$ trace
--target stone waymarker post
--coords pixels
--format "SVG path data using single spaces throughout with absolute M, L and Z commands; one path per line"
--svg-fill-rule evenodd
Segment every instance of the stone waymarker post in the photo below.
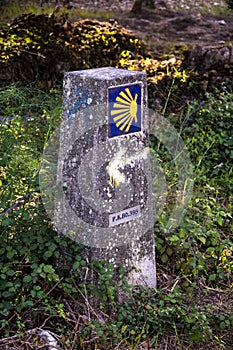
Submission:
M 89 261 L 103 259 L 116 267 L 123 266 L 129 271 L 129 282 L 135 285 L 147 285 L 151 287 L 156 287 L 155 251 L 153 233 L 152 192 L 151 183 L 149 145 L 149 124 L 147 110 L 147 96 L 146 73 L 106 67 L 97 69 L 69 72 L 65 73 L 63 88 L 63 119 L 60 129 L 60 145 L 58 161 L 58 172 L 57 177 L 60 189 L 56 199 L 54 223 L 57 231 L 68 236 L 85 247 L 83 251 L 85 256 Z

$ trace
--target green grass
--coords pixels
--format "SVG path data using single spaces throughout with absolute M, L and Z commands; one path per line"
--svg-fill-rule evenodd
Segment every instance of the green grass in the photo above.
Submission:
M 201 1 L 203 0 L 193 2 L 192 0 L 190 1 L 191 0 L 178 1 L 174 0 L 169 2 L 170 8 L 177 11 L 195 13 L 201 13 L 213 15 L 226 15 L 229 11 L 229 10 L 225 1 L 219 0 L 221 1 Z
M 15 348 L 25 349 L 28 343 L 28 330 L 38 326 L 55 332 L 64 350 L 83 349 L 138 350 L 139 346 L 162 350 L 171 342 L 174 350 L 205 349 L 211 344 L 213 349 L 230 349 L 232 344 L 233 311 L 232 306 L 233 273 L 232 204 L 233 146 L 231 133 L 233 114 L 233 91 L 223 83 L 221 89 L 205 95 L 202 101 L 190 101 L 188 107 L 183 105 L 178 110 L 171 111 L 170 106 L 177 91 L 177 85 L 183 84 L 184 71 L 168 68 L 173 83 L 165 99 L 163 110 L 171 124 L 175 126 L 188 148 L 194 169 L 195 181 L 193 196 L 186 215 L 177 229 L 169 234 L 162 231 L 174 203 L 168 198 L 164 210 L 155 226 L 155 234 L 158 280 L 158 288 L 154 290 L 130 287 L 125 280 L 125 271 L 120 271 L 118 279 L 114 278 L 113 267 L 102 262 L 85 263 L 81 254 L 82 247 L 67 238 L 57 236 L 42 204 L 38 176 L 44 145 L 61 119 L 61 89 L 55 87 L 48 92 L 33 85 L 11 84 L 0 89 L 0 115 L 4 117 L 0 127 L 0 210 L 1 216 L 0 227 L 0 338 L 15 336 Z M 171 195 L 177 195 L 177 176 L 173 161 L 164 146 L 152 138 L 151 146 L 163 168 Z M 91 270 L 92 280 L 82 283 L 79 278 Z M 131 296 L 126 300 L 119 303 L 119 292 Z M 11 3 L 15 12 L 20 11 L 17 4 Z M 151 75 L 156 77 L 156 71 L 151 70 Z
M 37 5 L 36 1 L 31 2 L 31 1 L 25 4 L 20 4 L 20 1 L 11 1 L 9 6 L 3 6 L 1 17 L 5 19 L 10 19 L 18 17 L 24 14 L 32 13 L 36 15 L 45 14 L 55 13 L 57 16 L 61 16 L 65 15 L 69 20 L 74 21 L 81 18 L 84 19 L 88 18 L 93 19 L 98 19 L 107 20 L 114 17 L 114 13 L 108 9 L 86 8 L 73 8 L 70 10 L 63 7 L 56 8 L 52 6 L 46 4 L 42 7 Z
M 60 341 L 65 349 L 92 349 L 96 346 L 100 349 L 136 349 L 141 344 L 150 344 L 156 349 L 170 339 L 175 339 L 174 349 L 203 349 L 210 343 L 219 348 L 224 345 L 226 335 L 230 336 L 233 323 L 233 312 L 231 304 L 233 262 L 232 258 L 233 242 L 230 233 L 232 229 L 232 199 L 229 194 L 232 190 L 232 150 L 231 138 L 228 134 L 232 120 L 233 94 L 227 90 L 214 94 L 209 94 L 199 110 L 195 101 L 190 105 L 190 109 L 181 115 L 172 114 L 170 121 L 180 132 L 189 150 L 195 169 L 195 186 L 192 200 L 187 213 L 180 226 L 170 235 L 161 234 L 161 228 L 170 209 L 169 201 L 155 228 L 155 233 L 159 288 L 155 290 L 137 288 L 136 292 L 125 282 L 123 270 L 117 281 L 113 277 L 113 269 L 102 262 L 94 262 L 92 268 L 98 285 L 78 283 L 79 278 L 86 270 L 86 262 L 81 259 L 80 248 L 67 238 L 59 238 L 52 228 L 41 202 L 37 176 L 44 144 L 59 120 L 61 107 L 61 91 L 56 89 L 46 92 L 32 85 L 23 87 L 17 83 L 0 89 L 0 106 L 1 114 L 12 119 L 0 125 L 1 144 L 0 149 L 0 182 L 1 212 L 11 209 L 1 218 L 0 229 L 1 256 L 0 261 L 0 292 L 1 298 L 0 309 L 2 330 L 1 337 L 7 337 L 18 333 L 25 334 L 28 329 L 40 326 L 51 329 L 60 335 Z M 174 170 L 166 150 L 154 144 L 158 158 L 162 160 L 167 179 L 171 186 L 176 186 Z M 119 289 L 131 295 L 130 301 L 118 302 Z M 78 319 L 80 313 L 90 318 L 88 322 L 73 321 L 70 312 Z M 226 300 L 222 306 L 212 301 L 216 297 L 216 293 L 221 293 L 222 298 Z M 65 260 L 68 268 L 60 268 L 57 262 Z M 94 294 L 100 302 L 95 306 L 91 306 Z M 72 311 L 68 310 L 64 300 L 69 304 Z M 25 123 L 26 116 L 34 117 Z M 162 272 L 170 277 L 165 281 Z M 223 162 L 224 166 L 217 167 Z M 73 332 L 74 326 L 76 337 Z

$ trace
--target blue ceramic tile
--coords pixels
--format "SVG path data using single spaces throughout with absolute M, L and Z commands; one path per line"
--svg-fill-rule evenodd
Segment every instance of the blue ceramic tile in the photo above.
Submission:
M 131 84 L 122 86 L 110 87 L 108 90 L 108 102 L 109 134 L 110 138 L 118 136 L 137 132 L 141 131 L 142 113 L 142 88 L 141 84 Z

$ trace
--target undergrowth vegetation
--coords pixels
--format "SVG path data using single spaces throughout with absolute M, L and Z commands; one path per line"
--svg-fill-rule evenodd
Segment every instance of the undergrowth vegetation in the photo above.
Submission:
M 95 20 L 88 19 L 79 21 L 74 23 L 69 22 L 65 16 L 57 18 L 54 14 L 46 15 L 25 14 L 14 19 L 10 25 L 4 26 L 0 33 L 0 75 L 1 81 L 7 83 L 19 80 L 26 83 L 37 81 L 38 86 L 43 87 L 51 87 L 56 80 L 61 82 L 65 71 L 79 70 L 84 69 L 106 66 L 114 66 L 118 63 L 119 57 L 122 51 L 128 49 L 136 56 L 141 55 L 145 53 L 145 48 L 141 41 L 131 32 L 117 24 L 117 21 L 109 22 L 102 22 Z
M 201 106 L 194 100 L 183 115 L 169 115 L 170 120 L 180 132 L 189 150 L 195 171 L 195 188 L 192 201 L 179 229 L 169 235 L 163 234 L 161 229 L 169 211 L 169 201 L 155 228 L 155 234 L 158 268 L 158 290 L 133 289 L 126 283 L 124 271 L 120 271 L 120 279 L 114 280 L 112 265 L 105 266 L 103 261 L 89 264 L 80 257 L 81 246 L 75 245 L 67 238 L 60 238 L 53 230 L 41 202 L 38 180 L 38 174 L 44 143 L 59 122 L 61 111 L 61 91 L 54 89 L 47 93 L 33 86 L 24 87 L 14 84 L 1 89 L 1 166 L 0 170 L 1 222 L 0 294 L 1 336 L 6 337 L 36 327 L 42 327 L 55 330 L 61 344 L 67 349 L 92 349 L 97 347 L 103 349 L 135 349 L 143 342 L 158 350 L 163 336 L 174 334 L 176 348 L 192 348 L 192 344 L 211 343 L 224 348 L 225 337 L 229 337 L 233 321 L 232 305 L 229 301 L 232 289 L 233 252 L 232 229 L 232 199 L 229 195 L 232 191 L 232 137 L 231 132 L 233 105 L 232 100 L 233 94 L 225 89 L 219 94 L 208 94 Z M 169 165 L 170 160 L 165 150 L 152 139 L 150 143 L 163 163 L 166 176 L 175 171 Z M 93 280 L 98 279 L 98 288 L 90 281 L 83 282 L 80 278 L 87 269 L 91 269 L 94 275 Z M 119 302 L 119 291 L 132 295 L 128 301 Z M 97 296 L 97 306 L 94 301 Z
M 48 15 L 55 11 L 57 16 L 67 16 L 71 20 L 75 20 L 78 18 L 88 19 L 92 18 L 97 19 L 95 18 L 100 18 L 103 20 L 113 18 L 113 12 L 107 9 L 85 8 L 78 7 L 76 8 L 68 9 L 61 6 L 60 7 L 55 5 L 44 2 L 43 6 L 39 6 L 39 2 L 37 1 L 24 2 L 20 1 L 10 1 L 10 5 L 4 5 L 4 0 L 3 0 L 3 4 L 0 3 L 0 7 L 2 5 L 2 18 L 14 18 L 26 14 L 34 13 L 35 15 L 48 14 Z
M 232 344 L 233 310 L 232 288 L 233 256 L 232 222 L 233 154 L 232 122 L 233 118 L 233 89 L 226 83 L 188 102 L 179 101 L 179 110 L 176 109 L 178 87 L 192 88 L 197 82 L 192 80 L 196 75 L 183 69 L 180 61 L 173 58 L 161 62 L 145 57 L 135 58 L 133 53 L 124 49 L 125 40 L 122 34 L 123 47 L 118 47 L 119 56 L 114 62 L 118 67 L 139 69 L 147 72 L 151 86 L 149 93 L 149 102 L 154 99 L 150 95 L 152 88 L 158 93 L 159 83 L 164 80 L 168 89 L 159 92 L 164 95 L 161 113 L 176 129 L 184 141 L 191 158 L 195 180 L 193 195 L 186 214 L 178 228 L 169 233 L 164 231 L 177 191 L 177 170 L 166 148 L 151 135 L 151 148 L 163 169 L 169 189 L 164 210 L 155 225 L 158 289 L 134 287 L 127 284 L 125 269 L 119 269 L 117 279 L 113 267 L 102 261 L 88 262 L 82 258 L 82 246 L 74 243 L 67 237 L 59 237 L 54 230 L 43 206 L 39 184 L 39 173 L 44 146 L 61 120 L 61 84 L 46 85 L 46 89 L 42 89 L 41 81 L 31 84 L 14 83 L 8 84 L 0 89 L 0 258 L 0 348 L 11 342 L 14 349 L 29 349 L 31 345 L 41 347 L 41 339 L 29 336 L 32 329 L 45 329 L 55 336 L 62 349 L 117 349 L 121 350 L 158 349 L 231 349 Z M 106 32 L 103 28 L 93 34 L 89 32 L 93 23 L 85 22 L 84 38 L 92 41 L 87 56 L 83 47 L 81 63 L 84 57 L 91 60 L 95 46 L 104 45 L 108 57 L 118 32 Z M 140 43 L 133 35 L 128 42 L 137 50 L 141 50 Z M 31 32 L 27 32 L 21 44 L 26 47 L 34 43 L 25 40 L 33 37 Z M 14 46 L 13 54 L 18 55 L 16 40 L 11 36 L 8 42 Z M 0 43 L 5 47 L 3 55 L 7 55 L 8 49 L 5 39 Z

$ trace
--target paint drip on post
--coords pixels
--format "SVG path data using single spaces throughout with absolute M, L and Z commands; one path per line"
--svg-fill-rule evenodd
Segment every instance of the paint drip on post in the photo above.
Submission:
M 59 188 L 56 192 L 54 215 L 54 226 L 59 233 L 68 236 L 76 242 L 85 246 L 85 257 L 88 261 L 99 260 L 104 260 L 115 267 L 124 267 L 128 272 L 128 280 L 130 284 L 156 287 L 156 272 L 153 221 L 151 177 L 149 143 L 149 121 L 147 103 L 147 96 L 146 73 L 107 67 L 80 71 L 68 72 L 64 75 L 63 90 L 63 115 L 60 131 L 57 176 Z

